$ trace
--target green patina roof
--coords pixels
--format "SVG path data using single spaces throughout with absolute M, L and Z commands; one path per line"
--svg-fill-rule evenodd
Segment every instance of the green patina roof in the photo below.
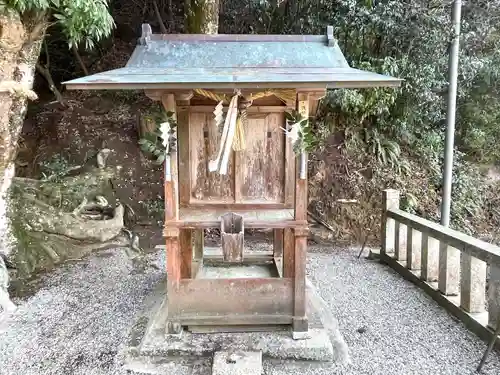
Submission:
M 321 36 L 271 35 L 206 35 L 174 34 L 170 35 L 144 34 L 125 67 L 80 78 L 63 83 L 70 89 L 142 89 L 181 88 L 293 88 L 305 87 L 313 89 L 318 88 L 400 86 L 401 80 L 391 77 L 361 70 L 350 68 L 336 41 L 326 35 Z

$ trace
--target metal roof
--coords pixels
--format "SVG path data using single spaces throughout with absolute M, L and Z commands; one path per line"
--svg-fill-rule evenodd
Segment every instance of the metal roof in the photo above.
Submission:
M 286 35 L 231 35 L 151 34 L 146 32 L 142 37 L 125 67 L 95 74 L 65 82 L 68 89 L 122 89 L 237 88 L 336 88 L 340 87 L 353 88 L 390 86 L 400 86 L 401 80 L 392 77 L 351 68 L 332 35 L 316 36 Z

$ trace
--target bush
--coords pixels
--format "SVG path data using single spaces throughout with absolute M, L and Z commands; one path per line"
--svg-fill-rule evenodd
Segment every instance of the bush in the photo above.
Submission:
M 439 196 L 441 192 L 442 165 L 446 111 L 448 48 L 452 35 L 450 2 L 416 0 L 411 2 L 363 0 L 333 0 L 277 1 L 254 1 L 239 8 L 241 1 L 225 2 L 221 22 L 221 32 L 288 33 L 324 33 L 327 25 L 334 25 L 336 38 L 352 67 L 393 75 L 405 79 L 401 89 L 335 90 L 329 93 L 324 103 L 322 117 L 315 125 L 317 135 L 324 139 L 329 132 L 342 133 L 345 150 L 353 160 L 359 157 L 374 170 L 385 171 L 371 175 L 378 187 L 412 186 L 410 179 L 402 184 L 396 183 L 412 168 L 426 174 L 426 186 L 407 189 L 411 197 L 405 207 L 428 217 L 438 218 Z M 471 216 L 478 215 L 482 205 L 481 175 L 471 161 L 478 163 L 497 163 L 500 155 L 497 145 L 500 138 L 500 106 L 498 80 L 500 71 L 498 21 L 500 14 L 500 3 L 483 0 L 464 3 L 463 10 L 457 115 L 457 136 L 453 186 L 452 225 L 472 233 Z M 429 196 L 434 196 L 435 203 L 422 206 Z M 237 26 L 238 30 L 223 30 Z

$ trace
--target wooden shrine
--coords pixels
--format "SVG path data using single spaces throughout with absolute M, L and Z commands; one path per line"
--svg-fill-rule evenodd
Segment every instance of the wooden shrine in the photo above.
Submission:
M 307 216 L 307 153 L 295 147 L 296 127 L 285 120 L 285 112 L 297 111 L 303 119 L 314 116 L 320 99 L 324 96 L 327 88 L 357 88 L 401 85 L 399 79 L 350 68 L 332 34 L 332 27 L 323 35 L 170 35 L 152 34 L 149 25 L 143 25 L 143 34 L 126 67 L 66 82 L 68 89 L 141 89 L 152 99 L 161 101 L 177 125 L 169 140 L 169 153 L 165 163 L 165 215 L 164 236 L 166 240 L 168 287 L 168 333 L 178 333 L 186 326 L 216 326 L 253 328 L 270 325 L 289 325 L 296 339 L 307 337 L 308 321 L 306 314 L 306 262 L 308 227 Z M 245 248 L 245 229 L 268 228 L 273 230 L 272 254 L 268 255 L 249 251 Z M 221 230 L 221 246 L 217 249 L 204 247 L 204 229 L 217 228 Z

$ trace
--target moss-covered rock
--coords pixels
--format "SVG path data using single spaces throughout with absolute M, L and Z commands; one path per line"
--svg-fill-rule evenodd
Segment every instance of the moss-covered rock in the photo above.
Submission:
M 10 192 L 11 208 L 9 216 L 13 232 L 17 240 L 17 246 L 9 257 L 17 267 L 17 278 L 27 278 L 40 271 L 45 271 L 66 260 L 80 258 L 97 249 L 113 246 L 123 246 L 128 244 L 127 239 L 120 235 L 123 228 L 124 207 L 119 203 L 114 207 L 116 201 L 111 180 L 114 174 L 113 169 L 100 169 L 96 168 L 79 175 L 67 177 L 54 181 L 45 181 L 22 178 L 14 178 Z M 77 209 L 81 202 L 94 200 L 99 196 L 103 196 L 110 204 L 110 217 L 99 220 L 93 220 L 80 216 Z

